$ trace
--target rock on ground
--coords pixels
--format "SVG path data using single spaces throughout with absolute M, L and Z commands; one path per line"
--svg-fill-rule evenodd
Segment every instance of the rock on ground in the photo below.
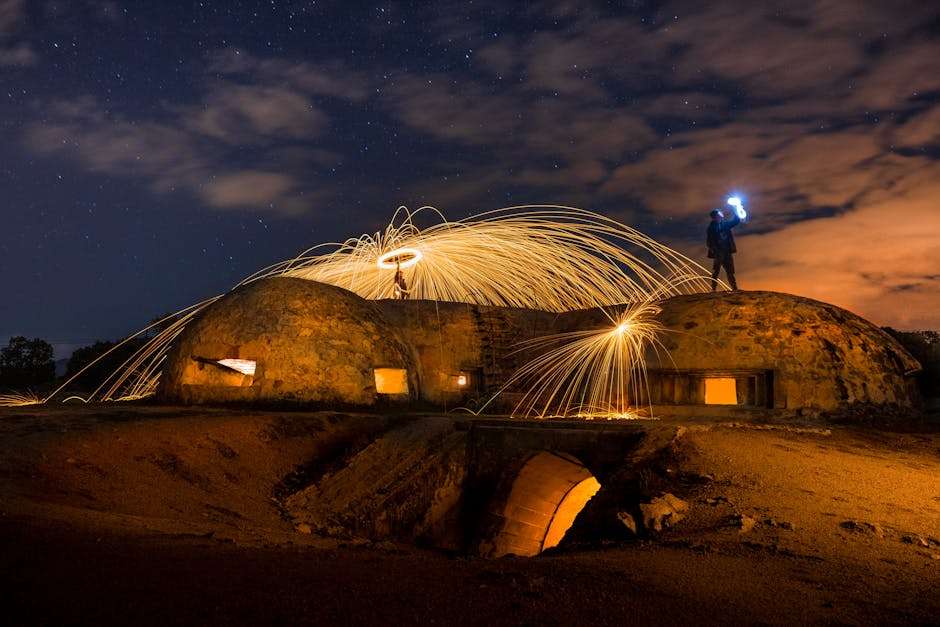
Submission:
M 658 532 L 679 522 L 689 510 L 689 503 L 667 492 L 659 497 L 654 498 L 648 503 L 639 505 L 643 526 L 649 531 Z

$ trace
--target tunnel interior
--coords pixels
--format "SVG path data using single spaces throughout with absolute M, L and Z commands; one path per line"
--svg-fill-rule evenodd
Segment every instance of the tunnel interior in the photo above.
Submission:
M 504 555 L 533 556 L 560 543 L 580 512 L 601 487 L 594 475 L 577 459 L 569 455 L 548 451 L 540 451 L 527 459 L 513 478 L 506 496 L 494 503 L 491 512 L 497 521 L 492 537 L 484 543 L 482 553 L 490 557 L 499 557 Z

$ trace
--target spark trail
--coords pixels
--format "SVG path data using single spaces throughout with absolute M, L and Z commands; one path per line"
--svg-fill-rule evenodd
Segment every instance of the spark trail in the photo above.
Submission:
M 341 243 L 321 244 L 245 278 L 234 289 L 260 279 L 283 276 L 317 281 L 345 288 L 369 300 L 395 297 L 394 272 L 404 272 L 409 298 L 497 306 L 512 306 L 555 312 L 601 307 L 626 306 L 624 315 L 633 320 L 648 310 L 652 299 L 711 289 L 706 270 L 694 261 L 619 222 L 587 210 L 556 205 L 528 205 L 499 209 L 450 223 L 434 207 L 423 207 L 413 212 L 401 206 L 383 231 L 351 238 Z M 129 337 L 86 366 L 46 397 L 0 397 L 0 405 L 42 403 L 62 396 L 83 373 L 122 346 L 154 333 L 140 348 L 86 397 L 72 396 L 64 400 L 95 401 L 133 400 L 153 395 L 158 387 L 161 367 L 175 340 L 201 311 L 225 295 L 218 295 L 179 311 Z M 598 378 L 579 406 L 625 410 L 623 397 L 598 390 L 635 381 L 622 369 L 642 367 L 640 345 L 650 339 L 650 328 L 630 325 L 622 333 L 625 352 L 616 344 L 600 350 L 594 359 L 600 361 L 577 377 L 584 382 Z M 528 375 L 546 369 L 535 382 L 542 396 L 548 381 L 559 382 L 561 362 L 561 353 L 525 370 Z M 587 336 L 573 338 L 580 351 L 588 351 L 587 345 L 602 338 Z M 430 216 L 435 222 L 422 230 L 415 219 Z M 574 407 L 572 394 L 560 393 L 566 407 Z M 604 364 L 613 368 L 613 374 L 603 374 Z
M 395 294 L 390 272 L 397 266 L 386 260 L 400 255 L 411 298 L 526 308 L 557 312 L 644 301 L 653 293 L 673 295 L 681 292 L 677 286 L 693 282 L 692 290 L 708 289 L 701 267 L 684 256 L 629 227 L 595 213 L 567 206 L 509 207 L 455 222 L 442 221 L 422 231 L 414 223 L 421 212 L 437 212 L 429 207 L 412 213 L 400 208 L 385 231 L 348 240 L 327 254 L 313 255 L 320 247 L 310 250 L 284 266 L 281 274 L 337 285 L 368 299 L 394 298 Z
M 652 301 L 623 307 L 619 313 L 607 314 L 610 325 L 599 329 L 571 331 L 532 339 L 519 343 L 517 352 L 535 352 L 536 356 L 519 368 L 480 410 L 484 409 L 506 391 L 520 388 L 526 390 L 511 411 L 512 416 L 528 418 L 571 417 L 596 419 L 630 419 L 639 417 L 636 400 L 643 397 L 643 387 L 647 384 L 644 356 L 647 349 L 660 350 L 658 336 L 664 329 L 654 316 L 661 310 Z

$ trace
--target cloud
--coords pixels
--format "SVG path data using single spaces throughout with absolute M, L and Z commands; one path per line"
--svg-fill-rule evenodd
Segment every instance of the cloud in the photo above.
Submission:
M 807 86 L 823 86 L 846 77 L 864 61 L 864 50 L 855 40 L 837 35 L 835 29 L 810 11 L 821 3 L 812 3 L 808 6 L 794 7 L 783 13 L 777 9 L 761 3 L 710 2 L 681 12 L 676 8 L 678 18 L 662 28 L 660 34 L 665 43 L 682 47 L 683 52 L 676 61 L 677 78 L 682 81 L 696 81 L 716 77 L 741 83 L 754 96 L 763 97 L 799 95 Z
M 657 72 L 670 54 L 669 48 L 660 40 L 649 35 L 639 21 L 622 18 L 599 18 L 590 11 L 579 13 L 562 28 L 539 32 L 527 38 L 518 37 L 508 38 L 484 46 L 477 55 L 483 67 L 513 81 L 513 85 L 526 92 L 573 96 L 582 101 L 594 100 L 609 104 L 609 93 L 603 84 L 608 81 L 641 88 L 650 73 Z M 569 12 L 568 8 L 548 5 L 544 8 L 552 15 Z
M 44 104 L 42 119 L 26 126 L 26 145 L 35 152 L 72 159 L 90 171 L 109 175 L 141 178 L 158 193 L 182 191 L 196 195 L 209 206 L 222 209 L 245 208 L 289 214 L 299 214 L 330 195 L 311 169 L 338 158 L 322 144 L 331 119 L 319 99 L 361 98 L 365 90 L 355 88 L 357 78 L 345 74 L 331 80 L 332 70 L 319 69 L 305 63 L 269 62 L 245 54 L 228 51 L 213 56 L 211 62 L 213 78 L 204 79 L 197 102 L 159 105 L 149 116 L 130 116 L 112 111 L 91 96 Z
M 0 34 L 9 34 L 17 28 L 24 15 L 25 5 L 24 0 L 0 0 Z
M 514 135 L 520 124 L 518 104 L 511 96 L 497 93 L 473 82 L 468 82 L 460 86 L 454 86 L 443 74 L 426 77 L 404 77 L 387 90 L 385 102 L 406 124 L 435 138 L 469 144 L 492 145 Z
M 38 57 L 29 44 L 22 43 L 6 48 L 0 48 L 0 67 L 5 66 L 28 66 L 33 65 L 38 61 Z
M 0 0 L 0 68 L 7 67 L 22 67 L 34 65 L 38 60 L 38 56 L 30 44 L 24 41 L 18 41 L 26 17 L 24 0 Z
M 65 156 L 76 160 L 91 172 L 113 175 L 142 177 L 149 180 L 153 189 L 164 192 L 184 188 L 196 189 L 207 178 L 211 168 L 212 157 L 199 145 L 198 138 L 179 126 L 151 121 L 131 120 L 110 112 L 94 98 L 84 97 L 71 101 L 54 103 L 48 107 L 46 121 L 28 126 L 26 137 L 27 146 L 40 154 Z
M 388 107 L 406 124 L 454 150 L 428 177 L 410 187 L 423 201 L 485 206 L 501 200 L 509 190 L 533 200 L 616 208 L 643 229 L 668 222 L 676 233 L 696 234 L 672 239 L 674 244 L 699 257 L 703 216 L 732 190 L 744 191 L 752 204 L 755 220 L 742 231 L 742 284 L 804 293 L 848 307 L 884 323 L 940 327 L 935 261 L 940 234 L 940 219 L 934 199 L 939 197 L 940 163 L 936 158 L 940 134 L 940 43 L 930 33 L 940 14 L 935 4 L 910 1 L 891 6 L 876 2 L 851 3 L 840 0 L 808 0 L 776 6 L 735 2 L 668 2 L 655 14 L 610 17 L 598 11 L 583 12 L 563 2 L 542 7 L 555 25 L 530 34 L 503 35 L 474 54 L 480 73 L 406 77 L 389 95 Z M 470 37 L 465 28 L 449 37 Z M 450 21 L 465 24 L 457 14 Z
M 306 94 L 340 99 L 355 102 L 361 102 L 369 96 L 368 81 L 364 75 L 351 69 L 336 60 L 326 60 L 316 64 L 279 58 L 262 58 L 237 48 L 228 48 L 211 53 L 208 62 L 208 70 L 234 78 L 246 79 L 256 83 L 275 85 L 285 85 L 293 89 Z
M 363 170 L 376 166 L 376 175 L 355 189 L 360 200 L 387 199 L 388 190 L 457 212 L 525 201 L 573 204 L 612 212 L 698 255 L 704 214 L 734 189 L 747 195 L 755 218 L 742 232 L 742 285 L 806 292 L 873 316 L 880 310 L 885 320 L 940 324 L 940 314 L 924 313 L 923 305 L 936 295 L 931 271 L 921 263 L 936 252 L 914 228 L 938 237 L 929 199 L 937 193 L 940 114 L 940 6 L 916 0 L 888 4 L 874 0 L 801 0 L 780 4 L 677 0 L 617 10 L 563 0 L 519 8 L 485 0 L 436 4 L 419 12 L 428 22 L 429 69 L 399 66 L 394 55 L 358 56 L 355 69 L 336 59 L 301 60 L 258 56 L 230 47 L 208 55 L 194 99 L 162 105 L 145 114 L 114 113 L 92 99 L 47 105 L 29 131 L 29 143 L 39 152 L 68 156 L 94 172 L 141 177 L 156 191 L 183 190 L 222 210 L 249 205 L 294 214 L 332 194 L 318 171 L 355 157 Z M 0 1 L 0 7 L 15 7 L 19 25 L 22 2 Z M 393 29 L 370 30 L 372 38 L 392 37 Z M 872 253 L 859 255 L 851 248 L 863 241 Z M 910 254 L 885 243 L 902 240 Z
M 493 173 L 502 168 L 504 186 L 523 186 L 550 194 L 567 185 L 569 194 L 595 204 L 630 203 L 673 217 L 690 218 L 720 199 L 730 188 L 743 187 L 768 210 L 767 228 L 776 228 L 800 213 L 807 217 L 848 210 L 878 179 L 893 180 L 902 169 L 921 166 L 892 154 L 893 111 L 904 116 L 925 106 L 911 99 L 934 88 L 940 55 L 926 54 L 933 43 L 915 32 L 937 12 L 918 3 L 905 3 L 903 17 L 877 3 L 866 3 L 867 11 L 854 11 L 845 1 L 815 0 L 774 8 L 759 4 L 668 2 L 655 19 L 605 16 L 598 11 L 575 10 L 569 3 L 550 3 L 540 9 L 558 25 L 529 35 L 506 35 L 480 49 L 474 57 L 489 76 L 484 79 L 464 74 L 405 76 L 386 94 L 387 105 L 404 123 L 441 142 L 472 146 L 488 155 L 485 165 L 475 154 L 463 164 L 458 155 L 440 164 L 430 181 L 447 172 L 462 173 L 461 182 L 447 181 L 453 198 L 455 184 L 466 189 L 467 198 L 480 197 L 472 181 L 487 181 L 486 188 L 500 187 Z M 447 40 L 469 36 L 458 8 Z M 882 105 L 876 111 L 866 100 Z
M 279 173 L 248 170 L 215 177 L 203 187 L 203 196 L 213 205 L 219 207 L 238 207 L 246 205 L 261 205 L 270 202 L 272 198 L 288 197 L 297 185 L 296 181 L 290 177 Z
M 414 180 L 406 183 L 408 197 L 443 198 L 464 208 L 484 201 L 482 197 L 493 188 L 510 185 L 552 194 L 553 202 L 568 189 L 599 186 L 608 175 L 612 166 L 646 149 L 656 141 L 656 136 L 639 111 L 599 106 L 588 106 L 578 97 L 561 97 L 533 103 L 525 85 L 492 88 L 470 80 L 452 81 L 441 74 L 426 78 L 404 77 L 383 95 L 382 102 L 406 125 L 438 142 L 471 148 L 477 152 L 467 165 L 460 157 L 467 150 L 455 150 L 452 158 L 436 162 Z
M 672 118 L 678 120 L 685 120 L 692 124 L 720 122 L 726 118 L 729 105 L 730 98 L 724 95 L 699 92 L 690 90 L 673 92 L 665 95 L 645 98 L 642 103 L 642 111 L 644 115 L 654 118 Z
M 739 237 L 739 281 L 745 289 L 771 289 L 799 294 L 838 304 L 880 324 L 904 328 L 938 328 L 937 304 L 940 300 L 940 219 L 936 200 L 940 195 L 940 168 L 934 168 L 911 180 L 901 187 L 845 215 L 797 223 L 769 233 Z
M 879 55 L 857 83 L 853 83 L 847 93 L 843 94 L 854 108 L 876 111 L 896 109 L 900 106 L 909 107 L 915 106 L 918 98 L 940 91 L 940 73 L 937 68 L 940 57 L 940 41 L 921 36 L 902 42 L 896 42 L 895 46 Z M 940 19 L 940 9 L 934 9 L 939 13 L 935 19 Z
M 892 135 L 892 139 L 900 146 L 911 147 L 940 146 L 940 107 L 936 106 L 926 110 L 910 119 L 902 125 L 898 126 Z
M 737 82 L 753 97 L 806 97 L 850 96 L 860 76 L 882 61 L 882 53 L 891 58 L 894 49 L 905 47 L 917 27 L 937 17 L 937 7 L 914 0 L 889 5 L 873 0 L 850 2 L 843 0 L 804 0 L 778 5 L 721 0 L 707 3 L 673 2 L 666 9 L 677 17 L 658 31 L 664 41 L 683 50 L 674 63 L 679 80 L 699 81 L 713 77 Z M 909 68 L 918 59 L 910 57 L 900 64 Z M 863 99 L 866 106 L 873 107 L 873 101 Z
M 731 191 L 743 191 L 760 213 L 765 227 L 781 225 L 800 215 L 811 218 L 815 210 L 826 209 L 836 211 L 850 210 L 867 196 L 892 187 L 900 180 L 931 164 L 931 159 L 900 156 L 892 152 L 879 132 L 862 127 L 819 133 L 807 125 L 759 124 L 748 122 L 683 134 L 681 145 L 656 148 L 639 161 L 618 167 L 605 184 L 603 191 L 612 196 L 638 194 L 649 208 L 658 213 L 678 217 L 700 216 Z
M 480 64 L 482 69 L 489 71 L 497 75 L 512 75 L 517 71 L 521 58 L 517 51 L 519 44 L 515 37 L 508 37 L 507 40 L 485 46 L 477 53 L 475 58 Z
M 222 81 L 213 85 L 200 105 L 180 109 L 188 127 L 202 134 L 232 144 L 242 144 L 285 139 L 303 139 L 317 136 L 327 122 L 327 116 L 304 95 L 293 90 L 277 87 L 238 84 Z
M 168 122 L 131 120 L 108 112 L 97 100 L 87 97 L 73 102 L 59 103 L 50 107 L 48 121 L 31 125 L 27 131 L 26 144 L 36 152 L 49 155 L 55 154 L 76 160 L 90 171 L 109 175 L 134 176 L 149 180 L 152 190 L 162 193 L 184 190 L 197 195 L 210 206 L 225 209 L 239 207 L 290 213 L 300 212 L 303 201 L 299 178 L 287 173 L 266 173 L 262 170 L 230 171 L 230 151 L 241 146 L 229 146 L 234 136 L 227 134 L 216 137 L 190 120 L 178 119 Z

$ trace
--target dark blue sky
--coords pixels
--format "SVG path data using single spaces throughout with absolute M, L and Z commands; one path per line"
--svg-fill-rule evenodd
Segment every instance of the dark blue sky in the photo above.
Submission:
M 71 345 L 120 336 L 159 315 L 225 290 L 245 275 L 315 244 L 377 230 L 399 205 L 434 204 L 452 218 L 520 202 L 573 204 L 611 214 L 705 262 L 701 240 L 706 212 L 734 188 L 746 191 L 755 217 L 739 239 L 740 282 L 744 288 L 780 289 L 837 303 L 880 322 L 910 329 L 940 326 L 940 4 L 917 1 L 893 3 L 826 0 L 781 3 L 699 2 L 569 3 L 152 2 L 0 0 L 0 212 L 3 218 L 0 234 L 0 341 L 12 334 L 46 337 L 58 343 L 60 355 Z

